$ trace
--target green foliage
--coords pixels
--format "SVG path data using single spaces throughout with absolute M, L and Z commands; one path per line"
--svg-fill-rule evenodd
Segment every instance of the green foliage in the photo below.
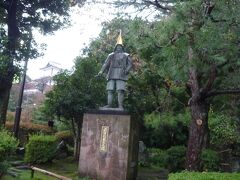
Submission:
M 154 90 L 162 88 L 167 79 L 173 82 L 180 82 L 180 86 L 188 91 L 187 97 L 196 100 L 196 104 L 213 103 L 213 98 L 208 97 L 230 92 L 225 89 L 234 89 L 239 86 L 239 74 L 240 70 L 239 61 L 239 42 L 240 28 L 239 24 L 240 16 L 237 10 L 240 6 L 237 0 L 234 0 L 230 2 L 225 0 L 214 2 L 215 5 L 212 10 L 211 14 L 204 13 L 204 2 L 201 0 L 193 0 L 191 1 L 184 1 L 174 6 L 172 14 L 161 21 L 154 21 L 151 23 L 139 22 L 136 27 L 135 32 L 139 40 L 134 42 L 136 47 L 138 47 L 137 52 L 146 64 L 153 69 L 158 78 L 151 78 L 157 81 L 161 78 L 163 83 L 158 83 L 157 86 L 153 86 Z M 156 97 L 151 95 L 151 84 L 143 84 L 147 87 L 145 92 L 135 96 L 137 101 L 132 100 L 130 103 L 138 101 L 140 96 L 143 100 L 139 111 L 144 112 L 146 106 L 152 108 L 152 104 L 159 103 L 159 111 L 164 110 Z M 213 136 L 223 142 L 222 146 L 226 144 L 231 144 L 237 141 L 234 128 L 228 126 L 225 131 L 221 131 L 218 125 L 218 130 L 212 126 Z M 199 114 L 196 109 L 192 109 L 192 118 Z M 192 132 L 198 132 L 195 126 L 190 126 Z M 205 136 L 199 134 L 191 133 L 191 137 Z M 157 93 L 164 96 L 163 90 L 159 90 Z M 221 139 L 222 132 L 226 135 Z M 212 141 L 214 143 L 221 145 L 221 143 Z M 207 116 L 208 109 L 204 112 Z M 199 153 L 194 155 L 199 158 Z M 191 76 L 191 70 L 195 77 Z M 170 85 L 170 91 L 170 95 L 172 87 Z M 155 135 L 152 137 L 162 137 Z M 211 93 L 221 91 L 220 93 Z M 183 87 L 187 84 L 187 88 Z M 200 143 L 200 147 L 204 144 Z M 196 106 L 189 106 L 192 108 Z M 187 167 L 194 167 L 190 165 Z M 166 104 L 170 101 L 166 101 Z
M 19 77 L 22 71 L 21 66 L 21 62 L 41 56 L 41 52 L 44 48 L 44 46 L 39 46 L 35 40 L 32 34 L 33 30 L 38 30 L 44 34 L 50 34 L 59 29 L 65 27 L 70 24 L 68 19 L 70 10 L 70 2 L 67 0 L 54 0 L 49 2 L 33 0 L 34 1 L 23 1 L 20 3 L 16 1 L 12 1 L 10 4 L 8 1 L 2 1 L 0 4 L 0 32 L 1 36 L 0 45 L 0 82 L 1 86 L 0 91 L 1 94 L 0 99 L 0 108 L 1 116 L 0 121 L 0 126 L 5 123 L 6 117 L 6 111 L 8 103 L 9 95 L 13 80 L 17 76 Z M 12 105 L 14 104 L 13 100 L 10 104 L 10 108 L 13 109 Z
M 8 168 L 9 168 L 9 163 L 7 161 L 10 155 L 14 153 L 16 150 L 18 145 L 18 141 L 7 131 L 3 129 L 1 129 L 0 132 L 0 165 L 0 176 L 1 178 L 1 174 L 6 173 Z
M 165 167 L 166 163 L 167 156 L 167 152 L 164 150 L 162 150 L 158 148 L 149 148 L 148 150 L 147 148 L 148 156 L 149 154 L 148 160 L 151 166 L 164 167 Z
M 68 130 L 64 131 L 60 131 L 56 133 L 55 134 L 56 137 L 58 141 L 62 141 L 62 140 L 66 143 L 71 145 L 75 144 L 73 142 L 73 134 Z
M 10 155 L 14 152 L 15 152 L 16 149 L 18 145 L 18 141 L 7 131 L 3 129 L 1 130 L 0 131 L 0 138 L 1 136 L 0 141 L 0 162 L 7 158 Z
M 53 162 L 49 163 L 41 164 L 40 166 L 41 168 L 69 178 L 75 180 L 84 180 L 84 178 L 87 179 L 87 177 L 80 178 L 78 173 L 78 169 L 79 163 L 77 160 L 72 157 L 67 157 L 69 158 L 62 158 L 58 160 L 53 160 Z M 31 176 L 31 171 L 29 170 L 23 170 L 17 174 L 19 174 L 19 176 L 17 177 L 11 177 L 10 175 L 6 176 L 3 176 L 1 180 L 42 180 L 57 180 L 57 178 L 49 176 L 37 171 L 34 172 L 34 178 L 32 179 Z
M 184 171 L 186 172 L 177 173 L 173 173 L 169 174 L 169 176 L 168 180 L 235 180 L 240 179 L 240 173 L 227 173 L 209 172 L 190 172 Z
M 26 146 L 26 151 L 24 160 L 27 162 L 34 163 L 44 163 L 49 161 L 52 160 L 55 154 L 57 146 L 57 140 L 55 136 L 45 135 L 41 135 L 34 135 L 30 136 L 28 144 Z
M 48 113 L 48 109 L 43 105 L 41 106 L 40 106 L 36 109 L 33 110 L 32 121 L 37 124 L 42 123 L 47 124 L 45 123 L 49 120 L 53 120 L 53 117 Z
M 0 179 L 2 175 L 2 174 L 6 174 L 9 168 L 10 168 L 10 164 L 6 161 L 2 161 L 1 163 L 0 161 Z
M 50 116 L 48 117 L 57 117 L 57 120 L 62 122 L 67 127 L 71 130 L 74 137 L 77 142 L 78 142 L 80 138 L 83 115 L 87 110 L 91 109 L 95 109 L 101 105 L 102 105 L 106 98 L 105 93 L 105 80 L 101 78 L 96 78 L 97 73 L 100 69 L 100 63 L 96 61 L 93 57 L 77 57 L 75 60 L 75 71 L 72 73 L 65 71 L 59 74 L 54 77 L 55 84 L 52 91 L 47 94 L 47 98 L 44 103 L 45 114 Z M 78 148 L 76 142 L 75 147 Z M 75 153 L 79 151 L 76 149 Z
M 82 121 L 83 119 L 83 115 L 87 110 L 91 109 L 95 109 L 101 105 L 106 101 L 105 88 L 105 80 L 101 78 L 97 78 L 95 77 L 100 69 L 100 64 L 94 58 L 86 57 L 85 58 L 77 57 L 75 60 L 75 71 L 70 74 L 69 72 L 65 71 L 59 74 L 54 77 L 55 84 L 52 91 L 47 94 L 47 98 L 44 103 L 44 113 L 50 117 L 55 117 L 58 122 L 58 129 L 60 124 L 65 126 L 60 126 L 67 130 L 71 130 L 74 138 L 76 140 L 80 139 Z M 74 144 L 76 149 L 78 144 Z
M 186 147 L 184 146 L 173 146 L 167 150 L 166 165 L 166 166 L 170 172 L 174 172 L 184 170 L 185 168 L 185 161 L 186 151 Z
M 79 119 L 87 109 L 95 108 L 101 104 L 103 100 L 105 92 L 105 85 L 103 80 L 95 78 L 95 74 L 96 75 L 100 68 L 100 64 L 93 59 L 89 58 L 82 58 L 78 57 L 75 62 L 75 69 L 74 73 L 70 75 L 68 72 L 64 72 L 54 77 L 56 84 L 52 91 L 47 94 L 47 99 L 45 102 L 46 109 L 48 109 L 48 113 L 54 115 L 61 116 L 67 119 L 73 119 L 71 118 Z M 104 94 L 100 97 L 99 94 Z
M 164 150 L 157 148 L 151 148 L 147 149 L 148 151 L 148 155 L 147 164 L 148 164 L 152 167 L 159 167 L 168 169 L 171 172 L 175 172 L 183 170 L 185 166 L 185 161 L 186 147 L 184 146 L 172 146 L 172 147 L 166 150 Z
M 34 176 L 35 177 L 31 178 L 31 172 L 33 171 L 29 170 L 25 170 L 21 171 L 15 174 L 19 175 L 17 177 L 13 177 L 9 175 L 7 175 L 3 176 L 1 180 L 17 180 L 15 179 L 20 180 L 57 180 L 57 178 L 47 175 L 41 172 L 36 171 L 34 172 Z
M 156 147 L 164 149 L 170 148 L 171 146 L 178 145 L 186 144 L 188 132 L 189 113 L 187 111 L 183 113 L 174 114 L 170 112 L 166 113 L 153 113 L 145 116 L 144 121 L 145 125 L 147 129 L 145 140 L 146 144 L 151 147 Z
M 151 113 L 154 111 L 160 112 L 165 111 L 181 111 L 186 108 L 187 98 L 185 90 L 179 82 L 169 78 L 165 75 L 159 72 L 159 64 L 149 63 L 145 64 L 132 74 L 128 81 L 128 92 L 126 97 L 126 101 L 127 107 L 132 113 L 136 114 L 140 117 L 145 113 Z
M 13 113 L 11 112 L 7 112 L 7 121 L 13 122 L 15 117 Z
M 186 147 L 182 146 L 173 146 L 167 150 L 163 150 L 158 148 L 149 148 L 147 149 L 148 155 L 147 164 L 148 164 L 152 167 L 164 167 L 168 169 L 169 171 L 174 172 L 183 170 L 185 165 L 185 161 Z M 219 170 L 219 163 L 220 161 L 218 153 L 216 151 L 209 149 L 205 149 L 202 151 L 201 158 L 201 164 L 203 171 L 215 171 Z
M 67 130 L 71 129 L 71 125 L 70 122 L 69 122 L 65 120 L 61 120 L 65 118 L 60 118 L 60 121 L 57 120 L 55 121 L 54 122 L 55 127 L 56 125 L 57 131 L 61 131 L 59 132 L 64 131 L 69 131 Z
M 209 127 L 210 131 L 211 143 L 212 144 L 218 147 L 227 147 L 229 146 L 240 142 L 238 128 L 236 120 L 235 121 L 232 117 L 218 113 L 210 113 L 209 118 Z
M 216 151 L 209 149 L 205 149 L 202 151 L 201 158 L 201 162 L 203 170 L 204 171 L 218 171 L 219 167 L 219 163 L 220 161 L 218 153 Z
M 70 131 L 62 131 L 58 132 L 54 135 L 56 136 L 58 140 L 63 140 L 63 139 L 71 137 L 72 135 Z

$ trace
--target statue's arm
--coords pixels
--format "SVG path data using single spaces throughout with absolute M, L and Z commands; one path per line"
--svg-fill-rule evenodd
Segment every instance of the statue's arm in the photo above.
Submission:
M 103 65 L 101 69 L 98 74 L 99 75 L 103 74 L 103 73 L 109 69 L 110 63 L 110 57 L 111 53 L 110 56 L 109 54 Z
M 127 62 L 126 73 L 128 74 L 130 70 L 131 70 L 133 66 L 132 61 L 129 55 L 128 54 Z

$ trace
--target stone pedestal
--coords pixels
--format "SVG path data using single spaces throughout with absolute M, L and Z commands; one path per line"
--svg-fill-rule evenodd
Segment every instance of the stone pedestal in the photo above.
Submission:
M 82 129 L 81 144 L 80 156 L 79 161 L 79 172 L 80 176 L 88 176 L 94 179 L 101 180 L 132 180 L 136 179 L 137 173 L 138 140 L 138 128 L 137 124 L 126 112 L 116 111 L 97 111 L 93 112 L 87 113 L 84 116 Z

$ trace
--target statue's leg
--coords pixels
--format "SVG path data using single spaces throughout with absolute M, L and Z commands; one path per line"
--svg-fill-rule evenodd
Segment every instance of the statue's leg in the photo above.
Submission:
M 126 87 L 126 82 L 122 80 L 117 80 L 116 84 L 116 88 L 118 93 L 118 108 L 122 110 L 124 109 L 123 106 L 124 94 Z
M 107 105 L 103 107 L 108 108 L 112 107 L 113 99 L 113 94 L 115 82 L 114 80 L 109 80 L 107 84 L 107 88 L 106 88 L 108 96 L 107 94 Z
M 123 110 L 123 106 L 124 94 L 124 90 L 118 90 L 118 108 Z
M 108 90 L 107 102 L 108 102 L 107 106 L 110 107 L 112 107 L 113 97 L 113 91 L 112 90 Z

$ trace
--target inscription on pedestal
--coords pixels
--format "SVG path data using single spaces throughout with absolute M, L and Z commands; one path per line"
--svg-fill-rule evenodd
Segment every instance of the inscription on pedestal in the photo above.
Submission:
M 109 126 L 102 126 L 101 131 L 100 147 L 100 152 L 107 152 L 108 148 L 108 138 L 109 130 Z

